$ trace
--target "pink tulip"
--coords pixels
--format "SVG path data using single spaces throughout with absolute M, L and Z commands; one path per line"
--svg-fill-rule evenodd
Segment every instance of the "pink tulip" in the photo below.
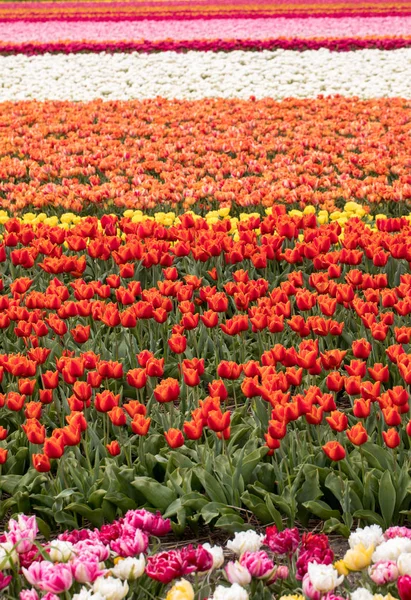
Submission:
M 96 557 L 99 562 L 103 562 L 109 558 L 110 552 L 108 547 L 102 543 L 97 540 L 87 539 L 75 543 L 73 550 L 77 555 L 90 554 Z
M 308 574 L 307 572 L 305 576 L 304 574 L 302 586 L 303 592 L 304 595 L 311 600 L 320 600 L 322 593 L 317 590 L 316 590 L 312 584 Z
M 399 572 L 395 561 L 379 561 L 369 567 L 369 575 L 373 582 L 379 585 L 385 585 L 388 583 L 396 581 L 399 575 Z
M 96 555 L 82 555 L 78 557 L 71 561 L 72 573 L 76 581 L 80 583 L 90 583 L 94 582 L 96 578 L 103 574 L 99 567 L 99 563 L 95 556 Z
M 149 542 L 147 534 L 136 528 L 133 535 L 124 534 L 119 538 L 110 543 L 110 548 L 119 555 L 123 557 L 135 556 L 146 551 Z
M 399 578 L 397 582 L 398 592 L 401 600 L 411 600 L 411 576 L 405 575 L 400 577 Z
M 298 548 L 300 541 L 299 533 L 297 528 L 288 528 L 278 533 L 276 526 L 266 528 L 266 536 L 264 542 L 275 554 L 282 555 L 287 555 L 291 556 Z
M 146 574 L 151 578 L 164 584 L 166 584 L 177 578 L 182 576 L 182 568 L 180 552 L 176 550 L 172 550 L 167 552 L 163 552 L 153 556 L 149 556 L 147 559 Z
M 12 576 L 10 575 L 7 576 L 0 572 L 0 590 L 5 589 L 9 584 L 12 579 Z
M 28 590 L 24 590 L 20 592 L 19 599 L 22 600 L 39 600 L 39 597 L 36 590 L 32 589 Z
M 213 558 L 210 552 L 208 551 L 200 545 L 195 549 L 191 544 L 181 549 L 180 554 L 182 564 L 182 574 L 187 575 L 193 572 L 205 572 L 210 570 L 213 565 Z
M 158 512 L 154 514 L 144 509 L 138 510 L 131 510 L 127 512 L 124 518 L 124 522 L 126 525 L 130 525 L 136 529 L 140 529 L 146 533 L 160 537 L 167 534 L 171 529 L 171 524 L 169 519 L 163 519 L 160 513 Z
M 289 576 L 289 568 L 285 565 L 280 565 L 277 569 L 275 574 L 277 579 L 286 580 Z
M 10 519 L 8 525 L 9 532 L 5 532 L 6 540 L 14 545 L 17 552 L 22 553 L 30 551 L 38 532 L 37 522 L 35 516 L 28 517 L 22 514 L 20 514 L 17 521 L 14 519 Z
M 53 563 L 46 561 L 32 563 L 28 569 L 24 568 L 21 570 L 29 583 L 40 590 L 59 594 L 69 589 L 73 582 L 73 578 L 70 565 L 58 563 Z
M 240 560 L 240 564 L 248 570 L 252 577 L 260 579 L 265 579 L 270 578 L 276 568 L 273 562 L 269 557 L 265 551 L 251 552 L 246 551 L 241 557 Z

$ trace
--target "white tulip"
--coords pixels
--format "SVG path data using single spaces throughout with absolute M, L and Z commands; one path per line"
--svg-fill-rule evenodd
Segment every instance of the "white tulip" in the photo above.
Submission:
M 249 600 L 249 595 L 247 591 L 236 583 L 229 588 L 221 586 L 217 586 L 211 599 L 209 600 Z
M 129 588 L 127 581 L 122 582 L 121 580 L 111 577 L 107 577 L 101 576 L 96 579 L 93 585 L 93 591 L 99 593 L 107 600 L 121 600 L 126 597 L 128 592 Z
M 123 580 L 128 580 L 133 581 L 141 577 L 144 572 L 145 568 L 145 561 L 144 554 L 141 553 L 138 559 L 132 557 L 128 557 L 122 560 L 119 560 L 111 571 L 114 576 Z
M 324 594 L 335 589 L 339 585 L 341 584 L 344 578 L 343 574 L 340 577 L 337 571 L 332 565 L 317 564 L 316 562 L 308 563 L 308 575 L 311 583 L 315 590 Z

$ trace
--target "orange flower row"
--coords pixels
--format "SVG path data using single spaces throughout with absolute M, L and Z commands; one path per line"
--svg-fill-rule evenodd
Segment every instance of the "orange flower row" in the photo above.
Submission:
M 0 207 L 17 212 L 29 206 L 39 209 L 50 207 L 79 212 L 88 206 L 151 209 L 161 206 L 186 209 L 192 206 L 206 209 L 215 204 L 270 207 L 277 203 L 318 206 L 333 211 L 341 202 L 355 199 L 363 204 L 406 203 L 411 197 L 411 181 L 409 172 L 411 105 L 402 99 L 359 100 L 338 98 L 276 102 L 269 99 L 257 101 L 210 99 L 198 101 L 171 101 L 161 100 L 76 103 L 64 102 L 24 102 L 3 104 L 0 119 Z

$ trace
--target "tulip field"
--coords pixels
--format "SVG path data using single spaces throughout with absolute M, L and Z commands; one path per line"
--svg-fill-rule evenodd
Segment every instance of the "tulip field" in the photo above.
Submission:
M 127 0 L 0 1 L 0 599 L 11 600 L 411 600 L 411 7 L 405 0 L 275 1 Z

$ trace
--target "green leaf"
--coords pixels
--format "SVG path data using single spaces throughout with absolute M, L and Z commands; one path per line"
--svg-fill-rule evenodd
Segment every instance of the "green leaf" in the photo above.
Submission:
M 265 503 L 261 498 L 246 491 L 242 494 L 241 499 L 242 503 L 254 514 L 261 523 L 266 524 L 271 523 L 273 519 L 271 514 Z
M 209 503 L 206 497 L 198 492 L 191 492 L 186 494 L 181 498 L 183 506 L 195 511 L 195 512 L 199 512 L 205 505 Z
M 367 460 L 368 464 L 372 467 L 381 470 L 387 470 L 392 468 L 392 465 L 390 463 L 387 450 L 376 444 L 369 442 L 367 442 L 361 446 L 362 450 L 362 453 Z
M 320 500 L 316 501 L 309 501 L 302 504 L 306 508 L 316 516 L 324 520 L 332 518 L 339 518 L 341 513 L 337 510 L 333 509 L 326 503 Z
M 216 502 L 208 502 L 201 510 L 201 514 L 206 524 L 210 523 L 214 519 L 220 516 L 225 515 L 231 515 L 229 516 L 237 515 L 236 511 L 229 507 L 225 504 L 223 504 Z
M 376 512 L 369 510 L 361 510 L 354 512 L 353 516 L 356 518 L 362 519 L 366 521 L 367 523 L 376 524 L 380 526 L 384 529 L 385 525 L 384 521 L 381 516 L 376 513 Z
M 257 465 L 261 462 L 262 458 L 266 455 L 268 451 L 268 447 L 260 447 L 255 450 L 247 455 L 241 466 L 239 465 L 241 469 L 241 474 L 246 485 L 250 482 L 250 479 Z
M 266 493 L 265 499 L 267 507 L 269 511 L 273 521 L 277 527 L 278 530 L 282 530 L 283 528 L 282 516 L 279 512 L 274 506 L 272 499 L 271 499 L 273 495 L 274 494 Z
M 336 519 L 332 518 L 327 520 L 324 524 L 324 532 L 328 534 L 331 533 L 337 533 L 347 538 L 348 538 L 351 532 L 349 528 L 345 525 Z
M 120 492 L 114 492 L 108 491 L 105 496 L 105 500 L 114 504 L 120 509 L 123 514 L 129 510 L 137 508 L 135 501 L 124 494 Z
M 176 498 L 176 493 L 169 488 L 148 477 L 139 477 L 133 481 L 132 484 L 146 499 L 152 507 L 164 511 Z
M 200 468 L 195 469 L 195 473 L 200 481 L 204 488 L 206 493 L 213 502 L 219 502 L 217 503 L 227 504 L 227 499 L 223 488 L 219 482 L 209 473 L 200 467 Z
M 319 475 L 318 471 L 315 467 L 310 469 L 307 468 L 305 475 L 305 480 L 297 495 L 297 501 L 302 504 L 305 502 L 314 501 L 323 496 L 319 483 Z
M 176 500 L 171 503 L 163 515 L 163 518 L 168 518 L 177 514 L 178 511 L 181 510 L 182 506 L 182 500 L 181 498 L 177 498 Z
M 386 470 L 383 474 L 380 481 L 379 494 L 379 503 L 381 511 L 382 516 L 385 522 L 386 528 L 388 528 L 391 524 L 393 514 L 396 502 L 396 493 L 395 488 L 392 481 L 391 475 L 389 470 Z
M 64 512 L 71 511 L 75 513 L 80 515 L 89 521 L 96 527 L 101 527 L 104 521 L 104 517 L 102 509 L 92 509 L 85 504 L 81 503 L 71 503 L 66 507 Z
M 36 517 L 36 521 L 40 532 L 46 539 L 47 540 L 50 538 L 51 532 L 50 528 L 46 522 L 42 519 L 37 516 Z
M 215 524 L 215 527 L 222 529 L 231 533 L 235 533 L 236 532 L 250 529 L 249 524 L 245 523 L 243 519 L 239 515 L 235 514 L 231 515 L 224 515 L 219 518 Z

